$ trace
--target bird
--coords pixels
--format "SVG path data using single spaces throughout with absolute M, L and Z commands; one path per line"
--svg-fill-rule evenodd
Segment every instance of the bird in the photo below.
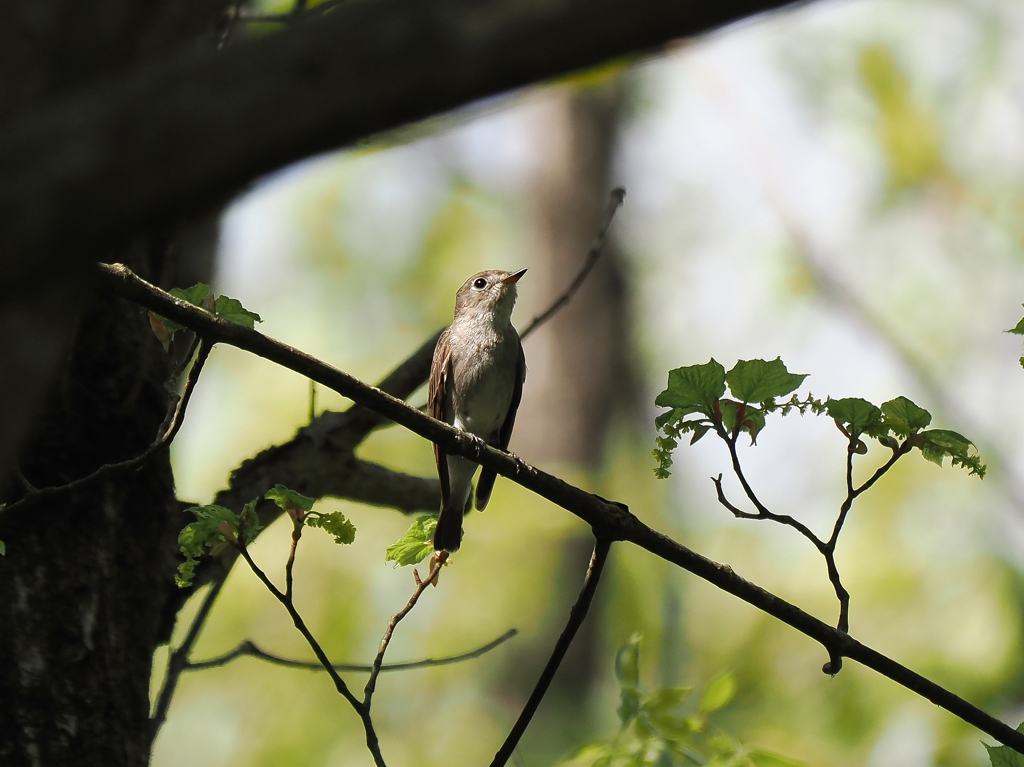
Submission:
M 517 283 L 527 270 L 523 268 L 516 271 L 486 270 L 471 276 L 456 293 L 453 322 L 440 336 L 433 356 L 428 389 L 428 415 L 473 435 L 484 443 L 504 451 L 508 448 L 526 376 L 526 362 L 519 335 L 510 320 L 517 295 Z M 433 538 L 433 546 L 436 552 L 459 550 L 462 538 L 462 520 L 467 507 L 477 464 L 460 455 L 447 455 L 436 442 L 433 447 L 441 489 L 441 507 Z M 496 477 L 493 469 L 483 468 L 476 488 L 475 507 L 482 511 L 487 505 Z

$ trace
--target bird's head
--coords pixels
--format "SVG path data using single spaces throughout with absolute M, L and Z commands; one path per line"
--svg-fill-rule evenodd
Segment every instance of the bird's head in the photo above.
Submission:
M 516 282 L 528 271 L 524 268 L 513 272 L 498 270 L 488 270 L 477 273 L 468 279 L 458 291 L 456 297 L 455 316 L 468 315 L 492 314 L 495 324 L 510 322 L 511 315 L 517 296 Z

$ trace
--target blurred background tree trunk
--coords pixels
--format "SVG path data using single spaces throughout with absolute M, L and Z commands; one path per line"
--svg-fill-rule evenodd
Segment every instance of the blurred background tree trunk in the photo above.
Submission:
M 571 302 L 527 340 L 528 377 L 512 448 L 539 465 L 576 469 L 595 474 L 601 469 L 609 437 L 637 401 L 636 379 L 630 365 L 628 289 L 625 276 L 628 267 L 613 234 L 608 240 L 596 266 Z M 530 290 L 538 292 L 534 306 L 549 306 L 576 276 L 604 218 L 610 189 L 619 184 L 612 175 L 618 128 L 627 89 L 623 79 L 616 76 L 598 83 L 552 90 L 546 99 L 536 148 L 538 172 L 531 191 L 535 209 Z M 567 749 L 589 734 L 587 704 L 594 683 L 601 673 L 596 656 L 605 584 L 598 592 L 589 617 L 579 632 L 542 707 L 553 714 L 536 718 L 530 736 L 543 741 L 556 752 Z M 590 533 L 566 539 L 556 581 L 563 595 L 551 620 L 555 638 L 564 618 L 561 603 L 574 600 L 594 546 Z

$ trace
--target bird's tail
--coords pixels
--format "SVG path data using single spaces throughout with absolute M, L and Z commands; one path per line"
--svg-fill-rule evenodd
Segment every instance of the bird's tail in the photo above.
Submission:
M 462 534 L 462 523 L 464 512 L 464 506 L 452 505 L 448 509 L 441 509 L 433 539 L 433 546 L 436 551 L 443 551 L 454 552 L 458 550 L 461 544 Z

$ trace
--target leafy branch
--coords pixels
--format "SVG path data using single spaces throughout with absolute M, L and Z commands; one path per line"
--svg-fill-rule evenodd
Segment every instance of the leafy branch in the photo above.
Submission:
M 671 408 L 654 421 L 663 435 L 657 438 L 655 474 L 660 478 L 668 477 L 674 450 L 682 433 L 692 433 L 691 445 L 711 431 L 727 445 L 734 473 L 756 512 L 743 511 L 726 498 L 720 474 L 712 479 L 719 503 L 740 519 L 765 519 L 794 528 L 813 545 L 825 559 L 828 576 L 841 607 L 836 629 L 848 634 L 850 594 L 843 585 L 834 557 L 839 537 L 854 501 L 877 482 L 902 457 L 917 447 L 926 459 L 941 465 L 944 457 L 950 457 L 952 465 L 966 467 L 970 474 L 983 478 L 986 470 L 970 441 L 956 432 L 938 429 L 926 430 L 932 415 L 905 397 L 898 397 L 878 407 L 860 398 L 816 400 L 811 394 L 801 400 L 793 392 L 801 386 L 807 374 L 791 374 L 781 360 L 741 360 L 729 371 L 712 358 L 708 363 L 670 370 L 667 389 L 657 396 L 656 405 Z M 766 416 L 777 412 L 784 416 L 793 411 L 830 416 L 847 441 L 846 474 L 847 493 L 828 539 L 823 539 L 794 517 L 773 513 L 760 501 L 743 472 L 737 448 L 739 435 L 749 434 L 752 446 L 766 424 Z M 868 453 L 862 436 L 869 436 L 891 451 L 891 456 L 858 488 L 853 481 L 854 456 Z M 830 652 L 830 660 L 823 669 L 826 673 L 837 674 L 843 664 L 840 656 Z M 789 394 L 791 399 L 778 402 Z M 732 397 L 725 398 L 727 388 Z

